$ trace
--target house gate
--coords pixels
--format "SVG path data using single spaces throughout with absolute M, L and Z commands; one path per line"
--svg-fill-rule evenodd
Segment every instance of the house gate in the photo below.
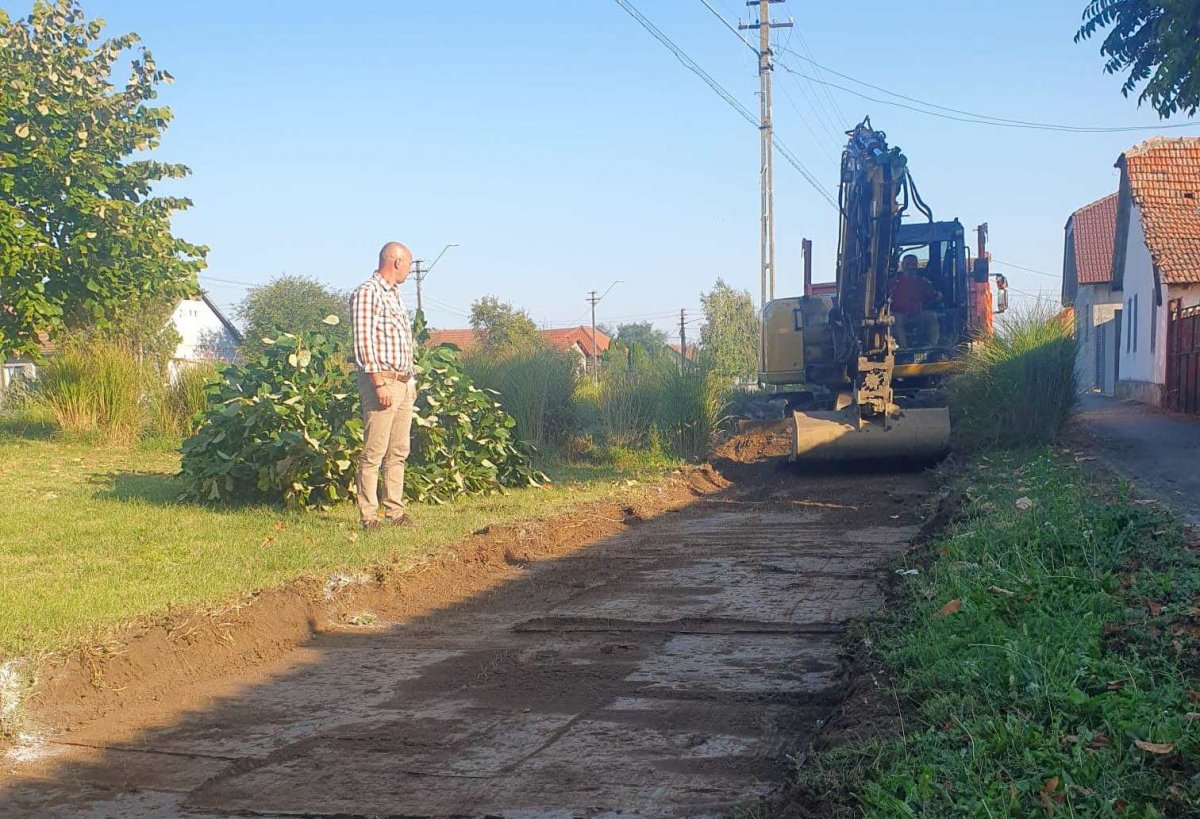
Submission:
M 1167 408 L 1180 412 L 1200 414 L 1200 305 L 1183 308 L 1179 299 L 1170 302 L 1169 307 L 1166 357 L 1166 386 L 1164 404 Z

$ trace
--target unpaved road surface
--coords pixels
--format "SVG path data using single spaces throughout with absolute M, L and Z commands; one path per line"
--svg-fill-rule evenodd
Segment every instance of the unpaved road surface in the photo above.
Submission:
M 11 816 L 678 816 L 718 815 L 770 792 L 786 775 L 788 759 L 842 696 L 837 643 L 846 622 L 878 604 L 882 564 L 904 550 L 919 526 L 920 474 L 802 476 L 765 470 L 721 492 L 555 558 L 522 566 L 515 577 L 494 589 L 403 622 L 327 631 L 274 664 L 236 678 L 212 682 L 59 737 L 41 762 L 7 766 L 8 780 L 0 785 L 0 815 Z

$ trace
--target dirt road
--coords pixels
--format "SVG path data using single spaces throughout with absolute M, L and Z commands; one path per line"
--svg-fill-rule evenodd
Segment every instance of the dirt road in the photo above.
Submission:
M 845 622 L 877 604 L 880 566 L 915 534 L 924 479 L 918 474 L 808 477 L 745 469 L 740 483 L 687 505 L 551 559 L 516 565 L 510 578 L 490 591 L 453 602 L 423 617 L 325 631 L 271 666 L 196 686 L 57 738 L 41 762 L 8 765 L 8 782 L 0 785 L 3 816 L 602 816 L 714 816 L 772 790 L 786 775 L 787 759 L 839 699 L 838 641 Z

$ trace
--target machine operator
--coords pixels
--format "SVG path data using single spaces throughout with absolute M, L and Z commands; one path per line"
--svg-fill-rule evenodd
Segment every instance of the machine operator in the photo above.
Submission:
M 891 290 L 891 309 L 896 318 L 895 333 L 900 348 L 908 348 L 911 333 L 915 330 L 927 346 L 937 346 L 940 332 L 938 315 L 933 308 L 942 302 L 942 294 L 929 280 L 920 266 L 917 256 L 909 254 L 903 257 L 900 270 L 893 280 Z

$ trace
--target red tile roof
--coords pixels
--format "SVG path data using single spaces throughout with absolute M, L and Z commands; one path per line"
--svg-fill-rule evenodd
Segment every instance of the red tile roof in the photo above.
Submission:
M 1164 283 L 1200 283 L 1200 137 L 1173 138 L 1155 137 L 1124 152 L 1116 165 L 1125 171 L 1133 201 L 1138 205 L 1148 248 Z
M 686 360 L 691 361 L 695 361 L 697 350 L 697 346 L 693 344 L 688 344 L 686 350 Z M 680 345 L 676 343 L 672 343 L 668 345 L 676 355 L 680 355 Z
M 1074 246 L 1077 283 L 1081 285 L 1106 283 L 1112 280 L 1113 243 L 1116 227 L 1118 194 L 1114 193 L 1078 209 L 1072 214 L 1071 219 Z
M 591 356 L 597 353 L 602 354 L 611 346 L 611 338 L 601 331 L 596 331 L 595 341 L 596 351 L 592 349 L 591 327 L 583 326 L 578 327 L 541 330 L 541 336 L 551 344 L 563 348 L 569 348 L 578 343 L 585 355 Z
M 592 356 L 590 327 L 580 326 L 576 327 L 540 330 L 539 334 L 551 345 L 566 349 L 578 343 L 585 355 Z M 465 352 L 477 347 L 479 342 L 474 330 L 468 329 L 431 330 L 427 344 L 432 346 L 449 345 Z M 596 345 L 601 355 L 610 347 L 611 340 L 604 332 L 596 330 Z
M 467 351 L 477 346 L 478 340 L 473 329 L 430 330 L 427 344 L 432 347 L 445 345 L 452 346 L 463 352 Z

